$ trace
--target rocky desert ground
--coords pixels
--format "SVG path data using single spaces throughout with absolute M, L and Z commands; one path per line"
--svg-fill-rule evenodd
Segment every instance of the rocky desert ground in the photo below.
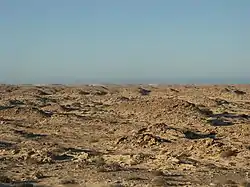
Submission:
M 78 85 L 74 86 L 58 85 L 0 85 L 0 187 L 15 186 L 92 186 L 125 187 L 134 186 L 138 187 L 193 186 L 249 186 L 250 173 L 250 85 Z

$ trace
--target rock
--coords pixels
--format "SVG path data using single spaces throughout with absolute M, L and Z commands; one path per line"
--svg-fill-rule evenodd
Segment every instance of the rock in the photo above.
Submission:
M 0 175 L 0 182 L 5 183 L 11 183 L 12 181 L 9 177 L 2 175 Z
M 235 90 L 234 93 L 236 93 L 238 95 L 245 95 L 246 93 L 246 92 L 239 90 Z
M 168 185 L 167 179 L 164 179 L 166 178 L 159 176 L 157 176 L 153 178 L 151 182 L 152 187 L 154 186 L 155 187 L 164 187 Z
M 149 90 L 147 90 L 143 88 L 139 88 L 139 93 L 144 96 L 148 95 L 152 92 Z
M 220 157 L 225 158 L 232 157 L 233 156 L 237 156 L 238 152 L 239 151 L 235 150 L 227 149 L 229 150 L 225 150 L 221 152 Z

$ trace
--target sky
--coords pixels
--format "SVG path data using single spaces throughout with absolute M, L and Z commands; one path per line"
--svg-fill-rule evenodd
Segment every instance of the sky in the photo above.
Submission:
M 201 81 L 227 81 L 228 83 L 250 81 L 250 0 L 244 0 L 105 0 L 0 0 L 0 83 L 66 83 L 103 82 L 114 83 L 125 82 L 129 83 L 142 82 L 148 83 L 165 82 L 184 82 L 190 81 L 194 83 Z

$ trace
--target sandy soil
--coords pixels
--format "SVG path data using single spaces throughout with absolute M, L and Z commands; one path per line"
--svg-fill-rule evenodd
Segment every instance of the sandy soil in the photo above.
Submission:
M 101 186 L 117 187 L 130 186 L 234 186 L 248 186 L 248 174 L 250 167 L 250 85 L 205 85 L 201 86 L 189 85 L 171 85 L 167 86 L 159 85 L 144 86 L 140 85 L 104 85 L 66 86 L 62 85 L 40 86 L 25 85 L 21 86 L 0 85 L 0 183 L 4 186 L 22 186 L 22 183 L 38 185 L 57 186 L 90 186 L 94 184 Z

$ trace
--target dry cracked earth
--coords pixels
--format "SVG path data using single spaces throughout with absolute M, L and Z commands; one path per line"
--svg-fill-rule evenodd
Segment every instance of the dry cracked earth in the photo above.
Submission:
M 108 85 L 89 85 L 77 86 L 55 85 L 0 85 L 0 187 L 19 186 L 91 186 L 124 187 L 134 186 L 138 187 L 193 186 L 250 186 L 248 173 L 250 169 L 250 85 Z

